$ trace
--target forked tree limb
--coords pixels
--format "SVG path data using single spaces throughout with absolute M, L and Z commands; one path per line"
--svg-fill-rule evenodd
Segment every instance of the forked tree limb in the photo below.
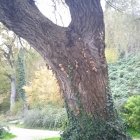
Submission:
M 42 14 L 38 9 L 35 4 L 30 0 L 0 0 L 0 22 L 1 22 L 5 25 L 11 30 L 21 37 L 27 40 L 29 43 L 34 45 L 34 42 L 36 42 L 36 39 L 40 38 L 45 39 L 47 44 L 53 44 L 54 40 L 59 42 L 64 41 L 65 35 L 64 33 L 65 29 L 56 25 Z

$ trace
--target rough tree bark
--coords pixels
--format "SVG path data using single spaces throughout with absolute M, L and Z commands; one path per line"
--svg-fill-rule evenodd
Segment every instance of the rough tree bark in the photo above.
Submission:
M 69 7 L 72 19 L 71 23 L 69 27 L 65 28 L 58 26 L 53 23 L 47 18 L 43 16 L 37 8 L 32 0 L 0 0 L 0 21 L 5 25 L 11 30 L 13 30 L 16 34 L 25 39 L 42 55 L 51 67 L 55 73 L 63 93 L 65 101 L 69 119 L 69 125 L 67 129 L 63 134 L 62 139 L 67 140 L 125 140 L 129 139 L 126 135 L 122 127 L 119 125 L 117 116 L 114 109 L 108 84 L 108 76 L 107 65 L 104 52 L 105 47 L 104 38 L 104 29 L 103 14 L 102 9 L 100 4 L 100 0 L 65 0 L 65 1 Z

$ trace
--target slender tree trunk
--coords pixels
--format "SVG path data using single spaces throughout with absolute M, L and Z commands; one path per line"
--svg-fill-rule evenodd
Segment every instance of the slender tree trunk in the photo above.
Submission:
M 26 98 L 25 90 L 23 88 L 26 84 L 26 78 L 25 63 L 25 52 L 24 48 L 20 48 L 17 61 L 17 71 L 16 69 L 17 75 L 17 93 L 19 97 L 19 101 L 20 99 L 23 104 L 23 115 L 26 115 L 28 108 Z
M 108 74 L 107 65 L 104 52 L 105 46 L 104 38 L 105 34 L 104 31 L 103 12 L 100 4 L 100 0 L 65 0 L 70 10 L 72 20 L 70 26 L 67 28 L 60 27 L 55 25 L 48 19 L 43 16 L 36 7 L 32 0 L 22 0 L 12 0 L 15 1 L 11 3 L 11 0 L 4 1 L 0 0 L 0 20 L 10 29 L 11 29 L 20 36 L 27 40 L 44 58 L 48 63 L 56 74 L 60 87 L 63 92 L 63 94 L 67 111 L 69 120 L 68 126 L 62 136 L 62 140 L 126 140 L 131 139 L 126 134 L 122 124 L 119 120 L 114 108 L 109 87 L 108 78 Z
M 14 75 L 12 78 L 11 76 L 11 90 L 10 103 L 10 111 L 12 112 L 15 106 L 16 98 L 16 80 Z

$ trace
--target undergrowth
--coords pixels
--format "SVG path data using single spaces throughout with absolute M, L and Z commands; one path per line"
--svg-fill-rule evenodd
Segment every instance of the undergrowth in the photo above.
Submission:
M 37 128 L 50 129 L 54 129 L 56 130 L 62 128 L 60 129 L 64 129 L 65 126 L 67 122 L 67 117 L 66 110 L 64 108 L 60 108 L 46 107 L 46 110 L 45 108 L 41 109 L 34 109 L 27 111 L 26 116 L 24 118 L 24 123 L 25 127 L 32 128 Z
M 53 138 L 47 138 L 41 140 L 61 140 L 60 137 L 57 137 Z
M 0 140 L 9 140 L 15 137 L 16 137 L 16 136 L 8 132 L 9 128 L 8 130 L 8 127 L 0 126 Z

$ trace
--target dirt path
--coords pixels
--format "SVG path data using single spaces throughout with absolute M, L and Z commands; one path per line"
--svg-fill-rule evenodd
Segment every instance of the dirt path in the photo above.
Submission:
M 15 138 L 11 140 L 39 140 L 45 138 L 56 137 L 60 136 L 60 132 L 58 131 L 54 131 L 40 130 L 28 129 L 13 127 L 14 126 L 10 127 L 10 132 L 18 137 Z

